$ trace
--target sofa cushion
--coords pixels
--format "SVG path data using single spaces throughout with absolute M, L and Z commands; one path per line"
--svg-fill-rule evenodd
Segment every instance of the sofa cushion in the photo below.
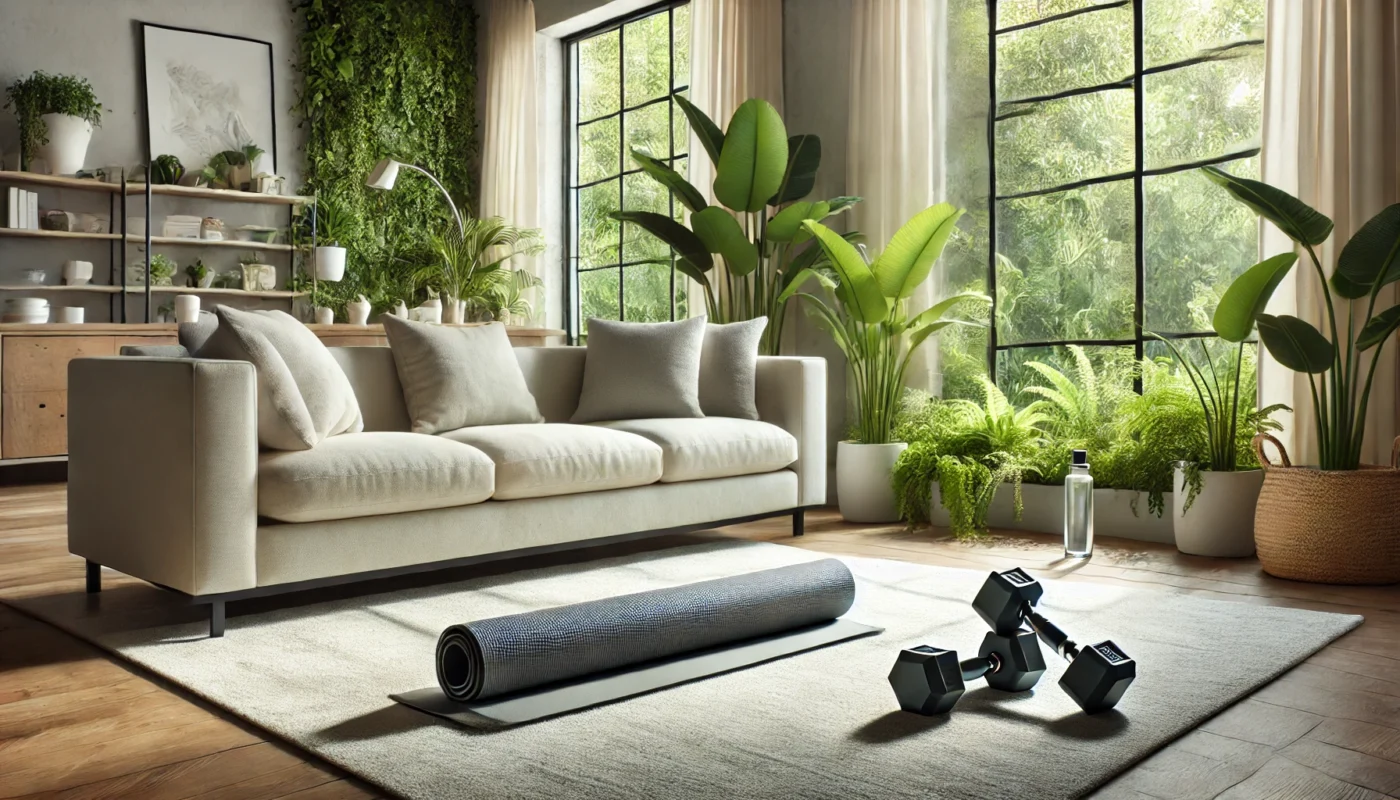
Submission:
M 469 427 L 445 433 L 440 436 L 477 448 L 489 456 L 496 466 L 496 487 L 493 499 L 502 500 L 582 493 L 646 485 L 656 482 L 662 475 L 662 448 L 646 438 L 621 431 L 592 426 L 545 423 Z
M 782 469 L 792 464 L 798 457 L 797 439 L 781 428 L 763 421 L 718 417 L 692 419 L 646 419 L 603 422 L 594 425 L 643 437 L 661 446 L 663 454 L 662 482 L 680 482 L 770 472 Z
M 675 322 L 622 322 L 590 318 L 582 388 L 577 408 L 571 422 L 586 423 L 606 420 L 669 417 L 703 417 L 698 394 L 700 364 L 706 326 L 705 317 L 697 317 Z
M 706 328 L 699 372 L 699 402 L 705 416 L 729 417 L 753 420 L 760 418 L 755 404 L 757 358 L 759 346 L 768 321 L 766 316 L 751 320 L 726 324 L 708 324 Z
M 331 437 L 310 450 L 262 453 L 258 462 L 258 509 L 259 515 L 287 523 L 350 518 L 467 505 L 484 501 L 492 496 L 495 466 L 490 458 L 480 451 L 460 443 L 433 436 L 403 432 L 365 432 Z

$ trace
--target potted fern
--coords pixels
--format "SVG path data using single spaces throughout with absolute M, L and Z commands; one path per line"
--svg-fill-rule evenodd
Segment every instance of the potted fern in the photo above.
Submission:
M 102 109 L 88 79 L 66 75 L 51 75 L 37 70 L 30 77 L 18 80 L 8 87 L 6 108 L 14 108 L 19 120 L 22 169 L 28 170 L 35 157 L 45 160 L 50 173 L 56 175 L 71 175 L 82 170 L 94 127 L 100 126 Z
M 990 301 L 983 295 L 971 292 L 954 295 L 917 314 L 909 315 L 909 298 L 929 274 L 964 211 L 944 202 L 922 211 L 897 231 L 888 245 L 871 264 L 845 238 L 815 220 L 804 220 L 803 227 L 815 238 L 839 279 L 835 280 L 814 268 L 804 269 L 777 298 L 780 305 L 792 296 L 801 297 L 847 357 L 856 412 L 850 439 L 837 443 L 837 495 L 842 516 L 854 522 L 891 522 L 900 519 L 892 483 L 893 466 L 908 444 L 896 441 L 893 432 L 904 388 L 904 375 L 912 353 L 937 331 L 956 323 L 977 324 L 944 316 L 964 300 Z M 820 296 L 800 289 L 810 278 L 818 281 L 823 291 Z

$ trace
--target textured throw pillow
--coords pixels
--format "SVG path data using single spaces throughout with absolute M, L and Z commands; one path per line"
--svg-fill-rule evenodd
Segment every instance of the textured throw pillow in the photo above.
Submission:
M 758 420 L 758 414 L 755 402 L 756 361 L 759 344 L 768 322 L 766 316 L 752 320 L 727 324 L 709 324 L 706 328 L 701 358 L 699 389 L 699 400 L 703 415 Z
M 246 311 L 216 305 L 217 327 L 195 356 L 203 358 L 249 361 L 256 367 L 258 386 L 258 434 L 261 447 L 274 450 L 304 450 L 335 434 L 362 431 L 363 421 L 354 391 L 343 371 L 319 338 L 297 319 L 281 311 Z
M 637 323 L 590 319 L 583 381 L 579 405 L 571 421 L 577 423 L 624 419 L 704 417 L 698 398 L 699 371 L 706 326 L 705 318 L 697 317 L 677 322 Z
M 530 392 L 503 325 L 497 323 L 468 327 L 446 327 L 385 316 L 382 320 L 396 367 L 414 432 L 429 434 L 473 426 L 544 422 L 533 396 Z
M 196 353 L 200 351 L 218 327 L 218 318 L 213 312 L 201 309 L 195 322 L 189 323 L 179 323 L 177 327 L 178 343 L 191 353 Z

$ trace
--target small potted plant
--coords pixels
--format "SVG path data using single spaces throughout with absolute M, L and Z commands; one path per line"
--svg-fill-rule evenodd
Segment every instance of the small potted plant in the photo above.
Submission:
M 328 198 L 319 198 L 311 213 L 315 215 L 314 220 L 316 237 L 318 244 L 314 251 L 316 279 L 321 281 L 338 282 L 344 278 L 347 250 L 338 243 L 348 235 L 351 221 L 334 200 Z
M 215 275 L 207 266 L 203 264 L 202 259 L 197 259 L 194 263 L 186 266 L 185 272 L 188 277 L 187 285 L 192 288 L 211 288 Z
M 178 264 L 167 256 L 163 254 L 156 254 L 150 257 L 149 269 L 152 286 L 173 286 L 173 277 L 178 269 Z M 145 285 L 146 281 L 147 264 L 143 261 L 135 261 L 128 266 L 127 282 L 131 285 Z
M 51 175 L 72 175 L 82 170 L 93 129 L 101 124 L 102 108 L 88 79 L 66 75 L 51 75 L 37 70 L 30 76 L 8 86 L 6 108 L 13 108 L 19 119 L 22 170 L 29 170 L 32 160 L 37 157 L 44 160 Z
M 243 291 L 269 291 L 275 289 L 276 279 L 276 267 L 262 262 L 263 256 L 260 251 L 239 257 L 242 270 L 243 280 Z
M 983 294 L 968 292 L 952 296 L 911 317 L 908 300 L 928 275 L 964 211 L 944 202 L 922 211 L 898 230 L 884 251 L 869 265 L 860 251 L 834 231 L 813 220 L 803 222 L 823 250 L 840 280 L 834 281 L 824 273 L 809 267 L 793 279 L 778 301 L 795 295 L 807 303 L 848 359 L 855 414 L 851 438 L 837 443 L 837 499 L 844 519 L 857 522 L 893 522 L 899 517 L 892 481 L 893 467 L 908 444 L 894 441 L 893 432 L 904 388 L 904 375 L 912 353 L 931 336 L 951 323 L 979 324 L 945 317 L 952 308 L 967 300 L 991 301 Z M 823 297 L 799 290 L 812 277 L 823 286 Z
M 163 154 L 155 158 L 150 167 L 150 183 L 155 184 L 178 184 L 185 173 L 185 168 L 176 156 L 168 154 Z

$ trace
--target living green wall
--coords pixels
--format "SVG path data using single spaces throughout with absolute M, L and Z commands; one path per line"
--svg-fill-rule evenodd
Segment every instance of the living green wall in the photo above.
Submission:
M 327 208 L 322 220 L 333 224 L 339 244 L 348 248 L 346 279 L 338 284 L 320 283 L 315 303 L 332 307 L 341 319 L 346 301 L 363 292 L 381 311 L 402 299 L 414 305 L 413 271 L 425 262 L 428 237 L 453 225 L 450 213 L 438 190 L 423 176 L 404 171 L 392 192 L 367 189 L 364 181 L 376 163 L 384 156 L 423 167 L 441 180 L 465 215 L 475 206 L 478 143 L 476 131 L 476 15 L 466 0 L 291 0 L 301 23 L 299 65 L 305 84 L 295 109 L 308 129 L 304 193 L 316 192 Z

